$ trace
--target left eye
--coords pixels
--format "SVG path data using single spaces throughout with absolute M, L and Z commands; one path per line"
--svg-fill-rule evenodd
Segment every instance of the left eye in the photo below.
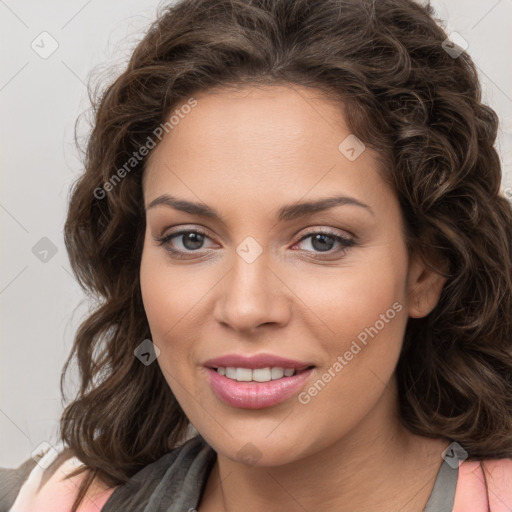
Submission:
M 336 242 L 341 245 L 340 251 L 353 245 L 353 240 L 350 239 L 343 236 L 332 233 L 318 232 L 314 233 L 310 233 L 301 238 L 299 242 L 309 239 L 311 245 L 313 249 L 319 252 L 327 252 L 331 250 L 333 246 Z

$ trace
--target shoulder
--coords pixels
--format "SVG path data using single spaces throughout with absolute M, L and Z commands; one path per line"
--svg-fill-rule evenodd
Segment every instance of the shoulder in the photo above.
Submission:
M 8 512 L 25 512 L 29 510 L 33 512 L 41 512 L 49 510 L 56 512 L 69 512 L 77 495 L 81 483 L 87 474 L 87 470 L 77 475 L 67 478 L 68 474 L 83 465 L 75 456 L 67 458 L 63 461 L 54 461 L 58 465 L 52 469 L 50 477 L 45 476 L 45 471 L 50 470 L 50 465 L 43 464 L 44 457 L 36 463 L 34 462 L 33 468 L 21 487 L 14 503 Z M 115 488 L 108 488 L 98 482 L 94 482 L 79 508 L 78 512 L 96 512 L 101 509 Z
M 134 502 L 146 503 L 155 492 L 162 492 L 158 488 L 162 479 L 173 483 L 174 494 L 186 492 L 192 496 L 197 490 L 197 481 L 204 478 L 215 457 L 215 451 L 198 435 L 141 469 L 131 477 L 125 485 L 108 488 L 101 482 L 94 482 L 80 506 L 77 512 L 97 512 L 101 510 L 135 510 L 132 506 Z M 87 475 L 87 471 L 65 479 L 65 477 L 83 464 L 77 457 L 69 457 L 62 461 L 55 460 L 53 472 L 43 481 L 44 468 L 43 460 L 32 463 L 33 468 L 21 489 L 12 508 L 0 507 L 1 512 L 48 512 L 69 512 L 76 497 L 81 483 Z M 4 502 L 0 500 L 0 506 Z
M 486 459 L 482 461 L 465 461 L 460 464 L 453 512 L 469 512 L 473 510 L 486 510 L 490 509 L 494 512 L 509 512 L 512 508 L 512 459 L 508 458 L 500 459 Z

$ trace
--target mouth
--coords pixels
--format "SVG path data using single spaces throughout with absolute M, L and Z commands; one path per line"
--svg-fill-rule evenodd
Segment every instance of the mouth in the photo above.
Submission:
M 298 394 L 306 385 L 316 367 L 310 365 L 300 369 L 280 367 L 247 368 L 241 367 L 205 367 L 208 381 L 212 391 L 223 403 L 235 408 L 248 409 L 260 409 L 275 406 Z

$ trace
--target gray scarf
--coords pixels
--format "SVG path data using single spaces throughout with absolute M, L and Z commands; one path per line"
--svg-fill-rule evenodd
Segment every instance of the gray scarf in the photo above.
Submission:
M 208 477 L 216 459 L 216 453 L 204 440 L 200 435 L 197 435 L 178 448 L 166 454 L 156 461 L 146 466 L 132 477 L 127 483 L 116 488 L 102 509 L 102 512 L 187 512 L 191 509 L 196 510 Z

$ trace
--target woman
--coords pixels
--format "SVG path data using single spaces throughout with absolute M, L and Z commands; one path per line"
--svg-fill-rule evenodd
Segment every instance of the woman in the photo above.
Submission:
M 34 468 L 11 511 L 67 510 L 194 511 L 280 510 L 395 511 L 503 511 L 512 509 L 512 210 L 500 191 L 501 171 L 496 149 L 497 116 L 481 100 L 478 78 L 470 56 L 452 44 L 427 8 L 408 0 L 201 0 L 181 2 L 163 12 L 136 48 L 124 73 L 106 89 L 97 102 L 95 124 L 88 143 L 85 170 L 73 189 L 64 234 L 73 269 L 85 290 L 100 299 L 96 310 L 81 326 L 63 373 L 76 355 L 82 378 L 80 393 L 65 409 L 61 421 L 63 448 L 45 472 Z

